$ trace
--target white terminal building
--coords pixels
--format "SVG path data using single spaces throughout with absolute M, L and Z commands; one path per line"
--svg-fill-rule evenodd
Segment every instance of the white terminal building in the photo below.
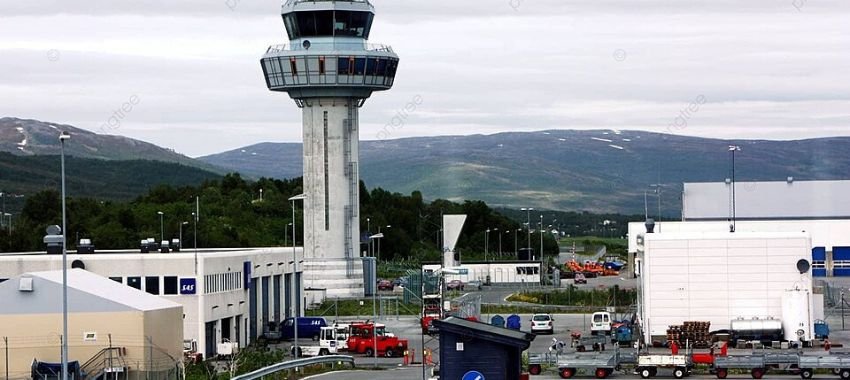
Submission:
M 374 91 L 388 90 L 393 86 L 399 59 L 390 46 L 367 44 L 375 14 L 373 5 L 367 0 L 287 0 L 281 11 L 290 44 L 269 47 L 261 60 L 266 85 L 270 91 L 286 92 L 301 110 L 303 123 L 304 236 L 305 240 L 304 272 L 306 288 L 325 289 L 327 297 L 361 297 L 364 293 L 363 263 L 360 258 L 359 163 L 359 110 Z
M 180 304 L 183 308 L 183 339 L 197 341 L 197 349 L 207 357 L 215 354 L 216 344 L 226 339 L 244 346 L 262 334 L 264 327 L 294 316 L 297 310 L 301 316 L 304 310 L 303 281 L 300 271 L 293 276 L 293 253 L 300 259 L 302 248 L 284 248 L 230 249 L 203 249 L 170 253 L 140 253 L 136 251 L 101 251 L 91 254 L 77 254 L 69 252 L 67 260 L 70 266 L 81 269 Z M 62 256 L 40 253 L 12 253 L 0 254 L 0 282 L 31 272 L 62 270 Z
M 812 339 L 813 321 L 824 318 L 824 295 L 814 279 L 850 276 L 850 203 L 846 196 L 850 191 L 850 181 L 795 181 L 791 177 L 787 181 L 755 182 L 685 183 L 683 197 L 683 221 L 656 222 L 651 234 L 644 222 L 629 223 L 629 252 L 638 278 L 640 311 L 646 344 L 661 339 L 669 325 L 678 325 L 685 321 L 710 321 L 712 330 L 729 329 L 733 319 L 772 318 L 782 320 L 786 339 L 793 340 L 801 330 L 800 340 Z

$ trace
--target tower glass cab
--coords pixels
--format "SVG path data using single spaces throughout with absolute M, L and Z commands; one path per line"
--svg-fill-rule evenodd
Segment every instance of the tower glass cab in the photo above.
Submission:
M 304 253 L 304 287 L 326 289 L 326 297 L 355 297 L 363 294 L 362 263 L 360 259 L 359 202 L 359 109 L 374 91 L 389 90 L 394 82 L 399 58 L 389 46 L 368 44 L 368 39 L 375 14 L 373 5 L 368 0 L 287 0 L 281 12 L 289 40 L 288 44 L 269 47 L 261 60 L 266 85 L 271 91 L 286 92 L 302 110 L 304 170 Z

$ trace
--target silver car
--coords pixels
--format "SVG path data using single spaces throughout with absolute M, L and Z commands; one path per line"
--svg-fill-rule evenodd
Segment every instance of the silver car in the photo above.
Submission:
M 531 319 L 531 333 L 544 333 L 553 334 L 554 332 L 553 318 L 548 314 L 534 314 Z

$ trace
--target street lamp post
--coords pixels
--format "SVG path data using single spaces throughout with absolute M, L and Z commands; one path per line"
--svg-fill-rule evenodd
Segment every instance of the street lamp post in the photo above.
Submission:
M 164 226 L 163 222 L 164 218 L 164 214 L 162 211 L 158 211 L 157 213 L 160 217 L 161 231 L 161 236 L 160 241 L 161 243 L 164 239 Z
M 179 246 L 178 248 L 182 250 L 183 246 L 182 231 L 182 229 L 184 225 L 188 225 L 190 223 L 187 221 L 183 221 L 179 226 Z
M 487 260 L 488 252 L 489 234 L 491 230 L 490 229 L 486 229 L 485 232 L 485 263 Z
M 378 229 L 378 234 L 375 236 L 379 236 L 377 242 L 377 259 L 375 260 L 379 259 L 380 257 L 380 245 L 381 247 L 380 239 L 384 236 L 381 232 L 381 226 L 379 226 Z M 387 225 L 386 228 L 388 229 L 392 227 L 391 225 Z M 377 265 L 377 261 L 376 260 L 376 265 Z
M 287 224 L 285 228 L 285 237 L 284 246 L 288 246 L 288 231 L 290 226 L 292 226 L 292 224 L 291 222 Z
M 736 228 L 736 199 L 735 188 L 736 184 L 735 173 L 735 152 L 741 150 L 741 147 L 739 146 L 730 145 L 728 149 L 731 154 L 732 175 L 731 184 L 732 195 L 731 199 L 732 207 L 732 212 L 730 228 L 730 232 L 734 233 Z
M 543 221 L 543 215 L 540 215 L 539 229 L 540 233 L 540 256 L 541 262 L 542 264 L 543 256 L 543 228 L 544 230 Z
M 371 239 L 367 239 L 367 256 L 371 256 L 372 252 L 372 243 Z M 370 218 L 368 217 L 366 218 L 367 222 L 367 235 L 371 236 L 370 225 Z
M 494 228 L 493 231 L 495 231 L 498 236 L 499 240 L 499 249 L 498 247 L 499 256 L 501 256 L 501 233 L 499 233 L 499 229 L 498 228 Z
M 531 250 L 531 245 L 530 241 L 531 235 L 530 226 L 530 211 L 534 211 L 534 208 L 521 208 L 521 211 L 526 211 L 527 213 L 527 221 L 526 225 L 527 231 L 527 248 Z
M 66 230 L 66 198 L 64 153 L 65 141 L 71 138 L 69 132 L 63 131 L 59 136 L 61 147 L 61 174 L 62 208 L 62 273 L 63 283 L 62 288 L 63 310 L 63 328 L 61 356 L 62 374 L 62 380 L 68 380 L 68 307 L 67 284 L 67 264 L 66 239 L 67 235 Z
M 520 230 L 522 229 L 517 229 L 513 232 L 515 232 L 515 240 L 514 238 L 515 247 L 514 256 L 518 255 L 518 232 L 522 231 Z
M 292 289 L 294 293 L 293 301 L 295 305 L 294 324 L 294 333 L 295 359 L 298 359 L 299 355 L 298 334 L 298 327 L 299 317 L 301 313 L 300 296 L 300 282 L 298 276 L 298 263 L 296 251 L 296 234 L 295 201 L 298 200 L 306 200 L 306 194 L 300 194 L 290 198 L 292 209 L 292 222 L 293 240 L 292 245 L 293 251 L 293 260 Z

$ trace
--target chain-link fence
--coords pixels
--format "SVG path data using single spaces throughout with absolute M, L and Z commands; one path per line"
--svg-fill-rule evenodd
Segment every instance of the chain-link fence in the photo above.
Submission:
M 102 375 L 104 380 L 165 380 L 182 378 L 182 358 L 172 356 L 165 350 L 153 343 L 151 337 L 107 334 L 106 339 L 69 341 L 68 349 L 69 361 L 78 361 L 83 377 L 92 378 Z M 52 363 L 60 363 L 62 342 L 61 335 L 46 335 L 16 336 L 2 337 L 2 353 L 3 357 L 0 361 L 0 376 L 7 380 L 32 379 L 34 375 L 32 367 L 33 361 Z M 58 379 L 57 373 L 47 372 L 36 376 L 41 379 Z

